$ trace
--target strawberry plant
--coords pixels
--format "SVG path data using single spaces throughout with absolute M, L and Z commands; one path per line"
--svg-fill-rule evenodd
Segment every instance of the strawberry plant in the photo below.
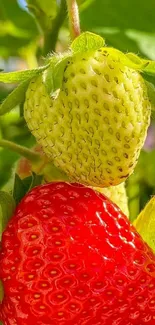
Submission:
M 0 21 L 1 26 L 0 37 L 1 70 L 0 77 L 0 234 L 1 241 L 0 256 L 0 320 L 3 325 L 68 325 L 153 325 L 155 321 L 155 207 L 154 203 L 155 183 L 154 169 L 155 155 L 154 115 L 155 105 L 154 3 L 150 0 L 145 5 L 138 0 L 125 4 L 123 0 L 116 1 L 84 0 L 21 0 L 12 2 L 7 0 L 1 4 Z

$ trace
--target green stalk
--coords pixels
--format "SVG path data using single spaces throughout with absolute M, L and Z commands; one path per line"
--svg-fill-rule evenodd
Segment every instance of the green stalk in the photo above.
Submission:
M 23 156 L 29 160 L 34 163 L 38 163 L 43 161 L 43 160 L 38 153 L 34 152 L 31 150 L 27 148 L 10 141 L 2 139 L 0 139 L 0 147 L 6 148 L 15 152 L 22 156 Z
M 61 0 L 60 8 L 59 9 L 58 13 L 56 17 L 52 23 L 52 27 L 51 30 L 44 30 L 44 55 L 45 55 L 52 51 L 55 51 L 55 48 L 58 37 L 59 31 L 66 17 L 67 13 L 66 0 Z
M 72 40 L 73 40 L 80 35 L 80 23 L 79 12 L 78 5 L 76 0 L 66 0 L 67 2 L 68 13 L 69 21 L 70 33 Z

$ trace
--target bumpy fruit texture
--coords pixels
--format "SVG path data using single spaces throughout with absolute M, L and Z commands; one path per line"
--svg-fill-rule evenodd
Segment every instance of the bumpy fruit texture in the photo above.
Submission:
M 148 98 L 147 91 L 144 80 L 139 73 L 122 64 L 117 53 L 117 56 L 114 49 L 103 48 L 90 54 L 87 53 L 74 55 L 67 64 L 64 72 L 62 88 L 57 98 L 53 100 L 50 98 L 40 77 L 33 80 L 30 84 L 26 95 L 25 110 L 25 117 L 29 127 L 38 142 L 42 145 L 43 149 L 50 159 L 59 167 L 63 170 L 74 180 L 88 185 L 102 187 L 107 187 L 111 185 L 116 185 L 124 181 L 132 172 L 139 156 L 140 150 L 144 142 L 150 119 L 151 106 Z
M 129 216 L 128 199 L 126 191 L 125 185 L 126 184 L 122 183 L 118 185 L 105 188 L 93 188 L 98 191 L 104 195 L 105 195 L 119 207 L 126 216 Z
M 81 185 L 64 183 L 60 182 L 43 185 L 32 190 L 20 203 L 2 238 L 2 247 L 0 255 L 0 276 L 4 285 L 5 295 L 0 310 L 0 315 L 4 325 L 51 325 L 130 325 L 153 325 L 155 321 L 155 257 L 149 247 L 145 244 L 140 236 L 119 209 L 103 195 Z
M 153 250 L 155 253 L 155 197 L 153 197 L 147 204 L 143 210 L 141 212 L 138 217 L 134 222 L 134 225 L 142 237 Z

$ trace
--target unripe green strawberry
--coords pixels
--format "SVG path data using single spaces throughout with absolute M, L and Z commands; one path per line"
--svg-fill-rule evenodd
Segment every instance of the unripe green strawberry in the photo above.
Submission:
M 119 207 L 126 216 L 129 216 L 128 201 L 125 185 L 126 184 L 122 183 L 120 184 L 115 186 L 111 186 L 106 188 L 93 188 L 98 191 L 104 195 L 105 195 Z
M 26 96 L 25 109 L 25 117 L 29 127 L 35 137 L 42 146 L 44 151 L 52 161 L 69 175 L 72 179 L 92 186 L 105 187 L 112 185 L 116 185 L 124 181 L 132 173 L 135 166 L 145 139 L 150 119 L 151 105 L 149 100 L 145 83 L 142 77 L 138 72 L 124 64 L 119 56 L 119 51 L 109 48 L 100 48 L 102 49 L 89 53 L 76 54 L 70 58 L 64 70 L 62 87 L 56 99 L 51 99 L 40 77 L 30 83 Z

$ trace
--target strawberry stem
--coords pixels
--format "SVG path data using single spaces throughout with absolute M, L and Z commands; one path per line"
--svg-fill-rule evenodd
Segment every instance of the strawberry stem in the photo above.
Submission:
M 61 0 L 60 5 L 56 18 L 53 20 L 52 27 L 50 30 L 44 30 L 44 55 L 47 55 L 49 52 L 54 51 L 55 51 L 55 49 L 58 37 L 59 32 L 62 25 L 65 19 L 67 14 L 66 1 L 67 0 Z
M 79 12 L 78 5 L 76 0 L 66 0 L 67 2 L 68 11 L 69 21 L 70 32 L 72 40 L 73 40 L 80 35 L 80 23 Z
M 28 159 L 32 162 L 41 162 L 42 160 L 42 159 L 38 153 L 34 152 L 31 150 L 27 148 L 10 141 L 2 139 L 0 139 L 0 147 L 6 148 L 15 152 L 23 156 Z

